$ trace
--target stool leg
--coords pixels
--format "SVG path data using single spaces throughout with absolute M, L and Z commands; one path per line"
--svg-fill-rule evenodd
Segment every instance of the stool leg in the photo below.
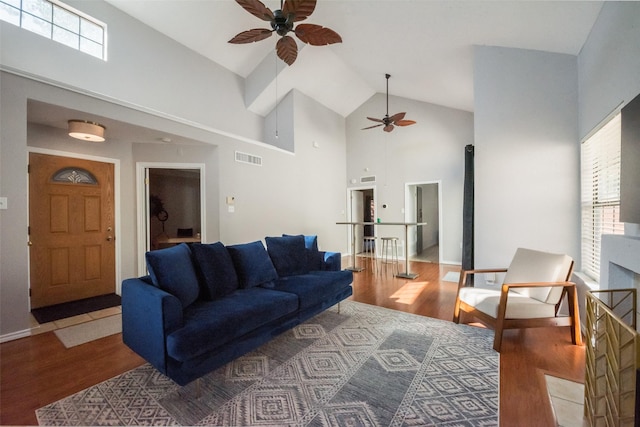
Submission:
M 395 256 L 394 261 L 396 273 L 397 276 L 399 273 L 399 265 L 398 248 L 397 241 L 394 240 L 394 244 Z

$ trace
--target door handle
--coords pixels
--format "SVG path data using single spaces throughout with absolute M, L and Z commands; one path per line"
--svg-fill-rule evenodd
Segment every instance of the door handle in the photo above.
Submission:
M 111 241 L 116 239 L 112 236 L 107 236 L 106 240 L 110 242 Z

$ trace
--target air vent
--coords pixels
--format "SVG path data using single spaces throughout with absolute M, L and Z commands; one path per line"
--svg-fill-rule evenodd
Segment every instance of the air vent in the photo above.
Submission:
M 361 177 L 360 182 L 362 183 L 366 183 L 375 182 L 376 180 L 376 176 L 369 176 L 365 177 Z
M 238 162 L 254 165 L 258 166 L 262 166 L 262 157 L 253 155 L 237 151 L 235 153 L 235 160 Z

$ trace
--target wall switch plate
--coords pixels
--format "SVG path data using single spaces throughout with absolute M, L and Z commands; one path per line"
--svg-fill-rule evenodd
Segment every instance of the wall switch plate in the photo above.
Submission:
M 8 201 L 7 197 L 0 197 L 0 210 L 4 210 L 8 209 Z

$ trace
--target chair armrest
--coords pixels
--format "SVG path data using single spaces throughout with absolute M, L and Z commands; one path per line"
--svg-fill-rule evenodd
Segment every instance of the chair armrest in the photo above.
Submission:
M 466 280 L 467 275 L 471 274 L 492 273 L 503 273 L 507 272 L 507 268 L 493 268 L 489 269 L 480 269 L 462 270 L 460 276 L 458 284 L 458 288 L 465 286 Z
M 322 266 L 325 271 L 341 271 L 341 252 L 326 252 L 320 251 L 323 256 L 323 262 Z
M 148 361 L 161 372 L 166 373 L 166 336 L 172 331 L 182 326 L 183 322 L 183 311 L 182 306 L 178 298 L 146 282 L 142 278 L 124 279 L 122 286 L 122 318 L 123 342 L 138 354 Z

